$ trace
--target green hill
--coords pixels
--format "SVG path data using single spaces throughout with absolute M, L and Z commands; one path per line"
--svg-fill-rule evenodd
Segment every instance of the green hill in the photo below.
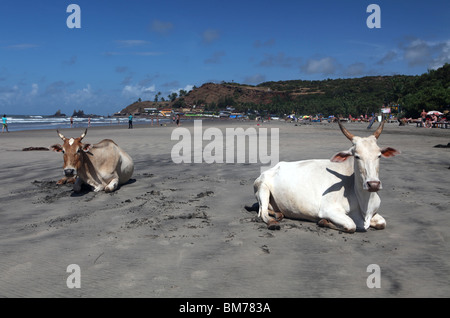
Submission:
M 450 64 L 446 64 L 437 70 L 432 70 L 420 76 L 407 76 L 403 75 L 387 76 L 378 76 L 344 79 L 330 79 L 318 81 L 297 80 L 262 83 L 256 86 L 244 85 L 235 83 L 205 84 L 195 89 L 184 97 L 184 104 L 188 105 L 197 104 L 204 104 L 208 110 L 216 110 L 232 105 L 237 111 L 245 111 L 251 109 L 282 115 L 294 112 L 298 114 L 314 114 L 321 113 L 325 115 L 350 114 L 354 116 L 379 112 L 381 106 L 399 104 L 403 114 L 409 117 L 418 117 L 422 109 L 444 111 L 450 107 Z
M 294 113 L 299 115 L 306 114 L 312 115 L 320 113 L 326 115 L 348 115 L 357 116 L 379 112 L 382 105 L 399 105 L 403 115 L 410 117 L 418 117 L 422 109 L 443 111 L 450 108 L 450 64 L 446 64 L 437 70 L 431 70 L 424 74 L 419 76 L 396 75 L 392 76 L 374 76 L 358 78 L 340 79 L 329 79 L 318 81 L 295 80 L 274 82 L 265 82 L 255 86 L 235 83 L 223 83 L 219 84 L 207 83 L 195 88 L 185 95 L 176 99 L 164 106 L 177 108 L 184 107 L 201 106 L 210 111 L 218 111 L 230 105 L 238 111 L 258 110 L 263 113 L 282 115 Z

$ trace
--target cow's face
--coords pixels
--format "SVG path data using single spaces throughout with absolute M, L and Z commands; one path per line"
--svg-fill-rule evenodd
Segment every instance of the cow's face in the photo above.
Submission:
M 341 125 L 340 126 L 346 136 L 352 141 L 353 147 L 346 151 L 340 152 L 332 157 L 331 161 L 336 162 L 343 162 L 353 155 L 354 159 L 354 174 L 361 183 L 363 189 L 373 193 L 383 188 L 381 182 L 379 179 L 379 161 L 381 157 L 392 157 L 400 153 L 400 152 L 391 147 L 381 148 L 377 145 L 377 139 L 383 128 L 383 122 L 373 135 L 364 138 L 352 135 Z
M 91 147 L 91 144 L 84 144 L 81 142 L 86 134 L 86 130 L 79 138 L 67 138 L 57 131 L 59 136 L 64 141 L 63 145 L 57 144 L 53 145 L 50 147 L 53 151 L 58 152 L 62 152 L 64 156 L 64 161 L 63 170 L 66 177 L 72 177 L 76 175 L 81 166 L 82 162 L 82 152 L 88 152 Z
M 379 167 L 380 159 L 382 156 L 386 158 L 394 156 L 399 153 L 398 151 L 393 148 L 388 147 L 384 148 L 380 148 L 377 144 L 375 136 L 371 136 L 366 138 L 354 137 L 354 148 L 355 172 L 361 177 L 363 189 L 371 192 L 375 192 L 383 188 L 379 177 Z

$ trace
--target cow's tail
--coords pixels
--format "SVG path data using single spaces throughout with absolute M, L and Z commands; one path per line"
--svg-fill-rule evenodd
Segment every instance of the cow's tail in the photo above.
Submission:
M 264 183 L 257 179 L 255 182 L 254 187 L 255 191 L 255 195 L 258 201 L 258 215 L 267 225 L 269 229 L 274 230 L 279 230 L 280 226 L 276 219 L 269 215 L 269 210 L 270 194 L 271 196 L 270 189 Z

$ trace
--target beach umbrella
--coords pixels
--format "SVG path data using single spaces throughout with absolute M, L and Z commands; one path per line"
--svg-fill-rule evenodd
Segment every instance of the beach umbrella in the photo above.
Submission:
M 430 111 L 426 114 L 429 115 L 435 115 L 439 116 L 444 114 L 438 111 L 436 111 L 432 110 L 434 111 Z

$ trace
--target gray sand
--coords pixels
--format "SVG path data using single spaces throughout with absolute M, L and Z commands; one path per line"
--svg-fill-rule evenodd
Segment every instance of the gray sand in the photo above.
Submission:
M 253 181 L 259 176 L 261 164 L 209 164 L 203 163 L 173 164 L 170 151 L 177 142 L 170 139 L 174 126 L 161 127 L 139 126 L 129 131 L 125 126 L 93 128 L 88 131 L 85 142 L 95 143 L 105 138 L 114 139 L 135 161 L 135 172 L 132 180 L 112 194 L 87 192 L 75 195 L 69 185 L 57 186 L 56 181 L 62 177 L 62 155 L 54 152 L 36 151 L 22 152 L 25 147 L 49 146 L 60 141 L 55 131 L 24 131 L 0 135 L 1 166 L 0 175 L 0 297 L 296 297 L 448 297 L 450 293 L 450 195 L 450 149 L 432 147 L 450 142 L 450 129 L 429 129 L 387 124 L 378 142 L 380 146 L 391 146 L 402 151 L 401 156 L 381 160 L 380 177 L 384 188 L 380 192 L 382 203 L 379 213 L 387 220 L 387 229 L 348 234 L 318 227 L 315 223 L 283 219 L 280 231 L 269 231 L 255 213 L 244 208 L 256 202 L 253 192 Z M 280 128 L 280 162 L 317 158 L 329 158 L 338 151 L 348 149 L 351 145 L 334 124 L 299 125 L 272 122 L 261 127 Z M 70 264 L 78 264 L 81 270 L 81 288 L 68 289 L 66 281 L 70 274 L 65 271 Z M 379 264 L 381 288 L 368 288 L 366 282 L 370 273 L 366 268 L 371 264 Z M 212 127 L 257 127 L 253 122 L 212 121 L 203 123 L 203 128 Z M 367 124 L 346 124 L 351 132 L 363 136 L 368 135 Z M 78 137 L 84 129 L 69 129 L 62 132 L 67 136 Z M 192 123 L 183 122 L 184 127 L 192 128 Z

